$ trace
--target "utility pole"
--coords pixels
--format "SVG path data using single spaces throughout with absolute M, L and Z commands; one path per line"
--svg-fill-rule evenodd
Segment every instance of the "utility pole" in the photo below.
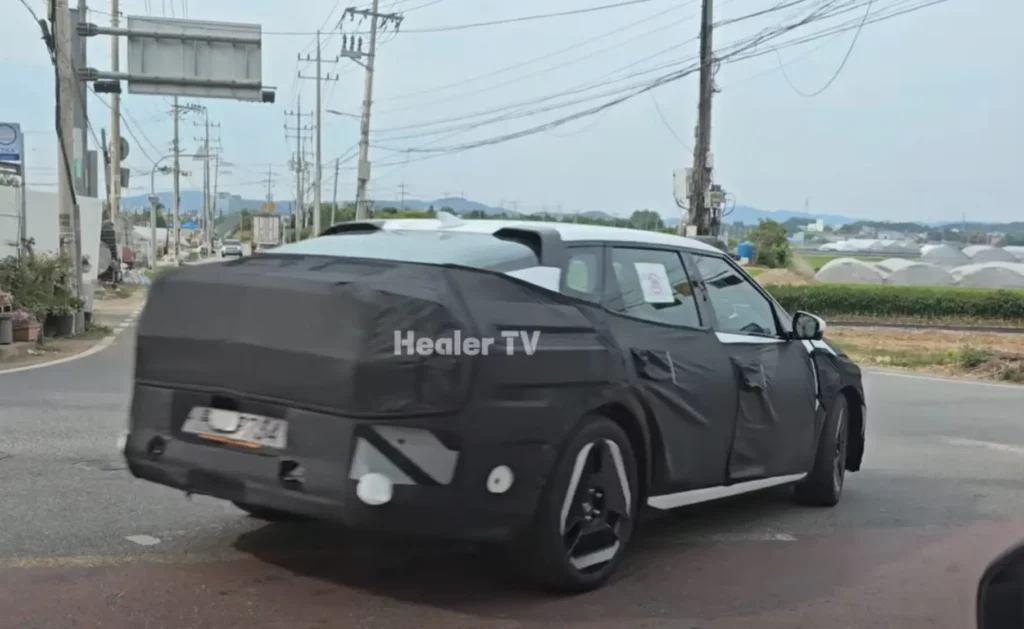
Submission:
M 275 182 L 274 180 L 275 174 L 274 176 L 272 165 L 268 165 L 267 177 L 265 181 L 266 183 L 266 201 L 269 205 L 269 203 L 273 202 L 273 187 Z
M 173 142 L 172 146 L 173 158 L 173 225 L 174 243 L 172 260 L 175 265 L 180 264 L 180 195 L 179 191 L 180 181 L 180 158 L 179 125 L 180 110 L 177 95 L 173 101 Z
M 211 127 L 219 130 L 220 124 L 210 124 L 208 111 L 205 107 L 201 109 L 204 116 L 204 122 L 196 125 L 205 129 L 204 138 L 195 138 L 195 141 L 202 142 L 202 149 L 197 154 L 203 162 L 203 205 L 201 222 L 205 239 L 212 249 L 212 223 L 213 205 L 211 201 L 211 172 L 210 163 L 216 151 L 211 145 L 210 134 Z
M 315 145 L 313 224 L 313 235 L 319 235 L 321 227 L 322 155 L 321 151 L 322 133 L 322 107 L 321 86 L 324 81 L 338 81 L 338 75 L 322 75 L 322 62 L 321 33 L 317 30 L 316 39 L 316 54 L 314 58 L 307 54 L 305 61 L 315 61 L 316 73 L 314 77 L 303 76 L 300 72 L 297 76 L 302 79 L 310 79 L 315 81 L 315 94 L 316 104 L 314 125 L 316 130 Z M 329 63 L 335 63 L 341 59 L 336 57 Z
M 378 27 L 385 29 L 392 24 L 397 33 L 404 17 L 397 13 L 379 13 L 379 0 L 373 0 L 371 10 L 357 9 L 352 7 L 346 8 L 342 20 L 347 16 L 351 22 L 358 15 L 363 18 L 370 17 L 369 46 L 368 52 L 362 52 L 362 38 L 344 35 L 342 56 L 352 59 L 365 68 L 364 96 L 362 106 L 362 110 L 359 149 L 359 159 L 357 167 L 356 220 L 365 220 L 368 216 L 367 191 L 370 178 L 369 145 L 370 122 L 372 103 L 374 64 L 376 52 Z
M 79 206 L 73 187 L 73 178 L 70 159 L 73 151 L 74 101 L 78 84 L 72 67 L 71 27 L 68 0 L 52 0 L 51 13 L 53 40 L 52 51 L 55 65 L 56 103 L 56 116 L 59 148 L 58 163 L 59 232 L 62 251 L 66 253 L 71 265 L 71 272 L 67 282 L 69 291 L 76 299 L 81 300 L 83 290 L 82 281 L 81 232 Z M 75 318 L 75 334 L 84 333 L 84 313 L 78 312 Z
M 312 117 L 312 113 L 303 113 L 301 109 L 301 94 L 298 101 L 298 108 L 292 112 L 285 112 L 285 116 L 295 116 L 295 127 L 290 127 L 285 123 L 286 138 L 293 139 L 287 132 L 291 131 L 295 132 L 294 138 L 296 142 L 296 152 L 292 162 L 292 167 L 296 174 L 296 195 L 293 215 L 295 222 L 295 241 L 299 241 L 304 223 L 303 218 L 305 210 L 304 199 L 303 175 L 306 168 L 303 140 L 307 132 L 311 131 L 311 126 L 302 124 L 302 117 Z
M 111 96 L 111 142 L 110 151 L 111 161 L 109 175 L 112 182 L 110 200 L 109 198 L 111 221 L 115 218 L 120 209 L 121 189 L 121 167 L 120 94 L 115 92 Z M 111 41 L 111 72 L 119 72 L 119 36 L 112 36 Z M 119 0 L 111 0 L 111 26 L 116 29 L 119 24 Z
M 711 166 L 709 162 L 712 102 L 712 95 L 714 91 L 714 64 L 712 43 L 713 21 L 713 0 L 703 0 L 700 36 L 700 64 L 698 119 L 694 149 L 689 195 L 691 221 L 696 227 L 698 235 L 717 235 L 720 217 L 714 216 L 708 199 L 711 182 Z
M 333 226 L 337 221 L 337 197 L 338 183 L 340 168 L 340 156 L 335 161 L 335 168 L 332 200 L 331 223 Z
M 404 181 L 399 185 L 401 201 L 400 202 L 401 206 L 401 210 L 403 211 L 405 210 L 405 206 L 406 186 Z

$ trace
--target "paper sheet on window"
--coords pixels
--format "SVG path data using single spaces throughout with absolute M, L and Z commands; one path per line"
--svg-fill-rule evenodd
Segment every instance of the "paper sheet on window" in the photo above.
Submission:
M 634 266 L 638 275 L 644 300 L 649 303 L 674 303 L 675 299 L 665 267 L 661 264 L 636 262 Z

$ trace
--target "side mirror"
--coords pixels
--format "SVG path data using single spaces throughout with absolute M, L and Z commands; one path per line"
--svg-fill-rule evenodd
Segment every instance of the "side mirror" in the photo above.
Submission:
M 977 629 L 1001 629 L 1018 628 L 1024 626 L 1024 545 L 1019 545 L 999 557 L 989 565 L 985 571 L 979 584 L 977 598 Z
M 792 322 L 793 338 L 799 340 L 821 340 L 825 334 L 826 324 L 822 318 L 807 312 L 799 311 L 794 316 Z

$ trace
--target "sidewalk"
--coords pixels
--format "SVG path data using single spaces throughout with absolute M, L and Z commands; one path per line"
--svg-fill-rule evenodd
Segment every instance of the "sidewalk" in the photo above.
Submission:
M 110 345 L 119 334 L 133 324 L 145 303 L 147 293 L 144 287 L 135 287 L 129 296 L 109 296 L 101 298 L 101 294 L 110 295 L 109 291 L 97 291 L 93 309 L 94 327 L 79 337 L 69 338 L 49 339 L 42 345 L 32 342 L 0 346 L 0 375 L 43 366 L 49 364 L 66 362 L 95 353 Z

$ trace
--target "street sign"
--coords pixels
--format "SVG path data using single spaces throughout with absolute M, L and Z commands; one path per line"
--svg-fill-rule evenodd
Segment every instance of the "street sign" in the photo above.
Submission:
M 128 16 L 128 29 L 140 34 L 128 37 L 128 93 L 205 98 L 222 98 L 259 102 L 263 100 L 262 84 L 261 25 L 150 17 Z
M 23 157 L 23 138 L 19 123 L 6 123 L 0 122 L 0 161 L 7 162 L 21 162 Z
M 261 211 L 268 212 L 274 212 L 275 210 L 275 206 L 274 202 L 266 202 L 268 203 L 264 203 L 261 207 Z

